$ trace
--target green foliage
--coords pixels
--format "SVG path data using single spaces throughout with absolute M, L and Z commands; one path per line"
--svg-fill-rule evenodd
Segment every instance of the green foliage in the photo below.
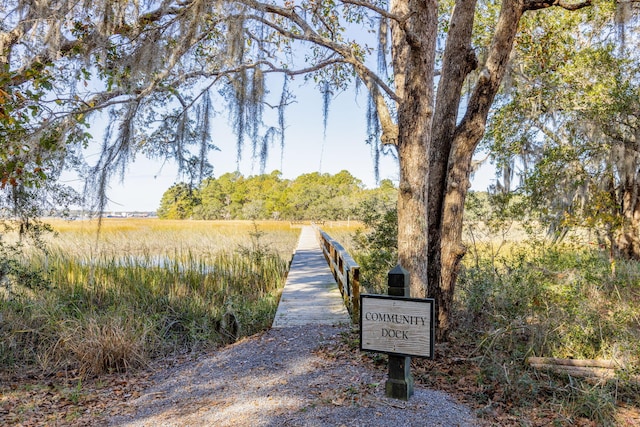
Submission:
M 36 218 L 38 209 L 50 209 L 48 203 L 55 198 L 66 198 L 71 192 L 70 188 L 55 183 L 64 167 L 75 163 L 74 150 L 84 146 L 90 137 L 86 130 L 86 117 L 81 114 L 70 118 L 67 112 L 83 102 L 77 97 L 70 97 L 63 102 L 56 94 L 61 82 L 68 87 L 74 86 L 79 81 L 85 81 L 89 77 L 79 74 L 76 79 L 57 74 L 55 65 L 48 55 L 37 55 L 27 60 L 29 47 L 14 55 L 9 55 L 16 44 L 35 38 L 25 35 L 15 40 L 5 27 L 2 32 L 6 37 L 0 59 L 0 164 L 0 210 L 8 209 L 20 218 Z M 3 21 L 10 26 L 16 23 L 16 19 L 5 16 L 13 6 L 5 5 L 2 11 Z
M 355 251 L 353 255 L 361 269 L 361 285 L 370 293 L 387 294 L 387 273 L 398 264 L 397 247 L 398 219 L 396 206 L 388 199 L 374 198 L 363 202 L 359 208 L 359 215 L 365 227 L 364 229 L 357 230 L 353 237 Z
M 176 184 L 166 191 L 162 198 L 158 214 L 161 219 L 182 219 L 186 218 L 203 219 L 280 219 L 297 220 L 301 219 L 324 220 L 344 220 L 358 216 L 357 204 L 366 199 L 378 197 L 378 192 L 393 191 L 393 185 L 388 181 L 379 189 L 368 190 L 363 188 L 362 182 L 345 170 L 334 175 L 315 173 L 304 174 L 293 180 L 282 179 L 279 170 L 268 174 L 246 177 L 237 172 L 224 174 L 218 178 L 207 178 L 197 189 L 191 189 L 185 184 Z
M 270 247 L 269 245 L 264 243 L 263 239 L 266 233 L 259 228 L 258 224 L 254 222 L 253 226 L 253 230 L 249 232 L 250 246 L 240 245 L 237 251 L 244 256 L 258 264 L 262 263 L 264 260 L 277 255 Z
M 520 192 L 529 207 L 529 216 L 545 223 L 556 240 L 562 238 L 570 228 L 586 227 L 598 234 L 600 239 L 623 254 L 638 258 L 637 251 L 616 238 L 621 234 L 637 235 L 637 225 L 634 221 L 637 189 L 640 184 L 638 169 L 637 138 L 640 129 L 638 95 L 639 72 L 636 42 L 624 37 L 637 29 L 638 19 L 627 16 L 623 6 L 605 2 L 595 2 L 593 6 L 576 13 L 566 14 L 552 8 L 523 17 L 514 53 L 511 73 L 507 76 L 495 110 L 491 115 L 485 140 L 503 177 L 497 189 L 509 191 L 516 169 L 520 169 Z M 568 27 L 580 30 L 567 32 Z
M 537 355 L 580 358 L 614 357 L 635 360 L 640 354 L 613 354 L 622 342 L 633 342 L 635 332 L 619 325 L 613 310 L 627 304 L 621 297 L 618 280 L 610 277 L 607 258 L 601 256 L 596 249 L 586 249 L 572 245 L 546 245 L 538 241 L 535 247 L 521 244 L 504 256 L 480 261 L 479 267 L 468 267 L 461 278 L 460 288 L 465 290 L 462 298 L 467 301 L 470 315 L 476 319 L 482 318 L 492 330 L 522 328 L 530 338 L 520 350 L 522 355 L 532 352 Z M 637 287 L 640 279 L 636 276 L 631 287 Z M 627 296 L 633 299 L 632 293 Z
M 47 249 L 43 239 L 48 234 L 52 234 L 53 230 L 48 224 L 36 219 L 25 218 L 24 220 L 0 220 L 0 293 L 3 289 L 7 295 L 11 295 L 24 289 L 32 291 L 49 288 L 50 284 L 46 269 L 30 265 L 25 262 L 26 253 L 30 251 L 37 251 L 46 256 Z
M 176 184 L 171 187 L 163 194 L 158 211 L 158 217 L 165 219 L 187 219 L 192 218 L 195 206 L 198 204 L 198 192 L 186 184 L 182 183 L 180 184 Z

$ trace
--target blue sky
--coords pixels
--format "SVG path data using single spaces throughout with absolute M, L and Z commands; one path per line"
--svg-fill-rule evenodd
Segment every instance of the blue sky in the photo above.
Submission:
M 289 106 L 286 118 L 287 123 L 285 148 L 282 153 L 278 144 L 273 146 L 265 169 L 267 173 L 277 169 L 281 171 L 283 178 L 292 179 L 304 173 L 317 172 L 333 174 L 346 169 L 370 188 L 375 186 L 374 164 L 370 148 L 366 143 L 366 97 L 363 93 L 356 97 L 352 92 L 341 93 L 333 98 L 329 114 L 326 139 L 323 134 L 322 103 L 321 95 L 309 83 L 303 87 L 301 81 L 294 81 L 291 88 L 296 92 L 297 102 Z M 157 209 L 163 193 L 173 184 L 180 181 L 175 164 L 139 159 L 130 166 L 123 182 L 114 179 L 110 184 L 108 211 L 153 211 Z M 235 138 L 227 124 L 226 116 L 223 112 L 213 122 L 213 142 L 222 150 L 211 153 L 209 159 L 214 166 L 214 177 L 237 170 Z M 389 155 L 380 161 L 380 178 L 398 181 L 398 163 Z M 251 158 L 251 149 L 247 144 L 239 170 L 246 176 L 260 174 L 260 164 Z M 493 169 L 489 166 L 481 169 L 476 175 L 472 184 L 472 189 L 485 190 L 494 177 Z

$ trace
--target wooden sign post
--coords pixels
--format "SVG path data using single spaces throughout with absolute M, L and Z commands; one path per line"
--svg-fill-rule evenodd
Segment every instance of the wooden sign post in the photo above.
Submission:
M 393 398 L 408 400 L 413 393 L 413 387 L 414 381 L 410 371 L 411 356 L 415 356 L 433 358 L 433 350 L 434 300 L 409 298 L 409 273 L 400 266 L 397 266 L 388 273 L 388 296 L 380 295 L 361 295 L 360 314 L 360 350 L 388 353 L 389 357 L 388 365 L 389 369 L 389 377 L 385 385 L 386 395 Z

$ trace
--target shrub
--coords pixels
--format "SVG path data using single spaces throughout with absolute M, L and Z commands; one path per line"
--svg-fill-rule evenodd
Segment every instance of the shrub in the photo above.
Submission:
M 354 257 L 360 266 L 361 274 L 361 285 L 370 293 L 386 293 L 387 285 L 387 273 L 398 263 L 397 246 L 397 240 L 398 226 L 397 211 L 395 207 L 385 207 L 374 199 L 363 202 L 360 208 L 360 215 L 366 228 L 357 230 L 353 237 L 355 253 Z

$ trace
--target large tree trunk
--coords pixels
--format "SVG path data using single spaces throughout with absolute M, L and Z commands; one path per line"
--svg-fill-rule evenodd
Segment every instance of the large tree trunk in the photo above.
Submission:
M 447 175 L 449 164 L 456 164 L 457 160 L 450 158 L 457 121 L 457 116 L 464 82 L 469 73 L 477 67 L 477 60 L 471 48 L 471 43 L 476 1 L 458 2 L 454 10 L 443 57 L 441 74 L 438 86 L 433 124 L 433 137 L 429 153 L 428 222 L 429 241 L 428 246 L 428 296 L 435 299 L 437 311 L 436 322 L 437 338 L 441 340 L 446 339 L 446 333 L 449 328 L 449 315 L 453 290 L 447 288 L 451 282 L 449 278 L 451 273 L 458 275 L 445 268 L 449 261 L 443 258 L 442 247 L 447 247 L 450 236 L 444 234 L 443 223 L 444 202 L 447 191 Z M 462 210 L 459 216 L 461 234 Z
M 622 222 L 621 226 L 614 235 L 611 242 L 613 253 L 627 259 L 640 260 L 640 174 L 639 170 L 640 160 L 640 131 L 637 131 L 634 140 L 627 141 L 619 140 L 617 144 L 612 145 L 613 158 L 620 176 L 620 189 L 615 192 L 615 184 L 611 184 L 613 200 L 618 199 L 619 213 L 622 217 Z
M 440 191 L 441 202 L 430 204 L 429 214 L 433 212 L 439 222 L 439 241 L 430 242 L 430 251 L 439 255 L 438 270 L 430 271 L 430 278 L 437 286 L 430 286 L 430 296 L 435 298 L 437 307 L 436 340 L 447 340 L 451 322 L 451 316 L 454 292 L 461 261 L 466 251 L 462 241 L 462 232 L 464 205 L 467 193 L 473 153 L 483 135 L 489 111 L 504 75 L 517 30 L 519 21 L 524 11 L 523 5 L 516 0 L 504 0 L 487 59 L 468 103 L 466 114 L 453 131 L 445 131 L 438 135 L 434 149 L 449 148 L 445 179 L 440 176 L 430 176 L 430 197 Z M 459 60 L 466 59 L 465 64 L 459 72 L 468 70 L 474 64 L 468 53 L 462 50 L 464 46 L 460 44 L 458 56 Z M 447 107 L 444 112 L 455 117 L 457 106 L 455 111 Z M 462 21 L 472 26 L 474 20 L 467 18 Z
M 424 255 L 427 251 L 427 217 L 426 212 L 427 164 L 427 141 L 425 133 L 426 122 L 419 121 L 415 123 L 414 128 L 417 134 L 399 135 L 398 151 L 400 163 L 400 180 L 398 196 L 398 252 L 399 262 L 410 274 L 411 296 L 421 298 L 426 296 L 427 274 L 427 265 Z
M 430 261 L 424 262 L 427 251 L 427 189 L 428 151 L 431 139 L 431 128 L 433 112 L 435 51 L 437 31 L 437 2 L 433 0 L 422 1 L 410 0 L 393 2 L 392 11 L 399 16 L 404 16 L 411 10 L 412 17 L 406 25 L 401 26 L 394 22 L 392 28 L 392 38 L 394 53 L 394 66 L 397 92 L 401 99 L 398 106 L 398 127 L 399 131 L 397 145 L 400 168 L 400 178 L 398 200 L 398 252 L 399 262 L 411 275 L 411 296 L 416 297 L 425 297 L 427 288 L 427 268 Z
M 441 272 L 442 278 L 437 300 L 439 309 L 438 311 L 439 339 L 446 339 L 451 325 L 451 316 L 454 292 L 462 258 L 467 253 L 462 239 L 464 204 L 469 186 L 472 157 L 480 138 L 474 138 L 455 145 L 452 153 L 447 182 L 446 196 L 444 201 L 443 212 L 441 250 Z

